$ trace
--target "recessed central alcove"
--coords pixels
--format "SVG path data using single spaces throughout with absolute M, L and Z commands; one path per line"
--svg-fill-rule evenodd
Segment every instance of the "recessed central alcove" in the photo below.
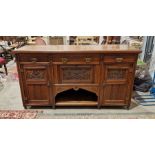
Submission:
M 68 89 L 70 90 L 66 90 L 57 94 L 55 98 L 55 101 L 56 105 L 60 106 L 64 105 L 67 106 L 65 105 L 72 106 L 83 106 L 85 105 L 96 106 L 98 101 L 98 95 L 97 97 L 96 93 L 91 92 L 87 90 L 83 89 L 73 90 L 75 89 Z

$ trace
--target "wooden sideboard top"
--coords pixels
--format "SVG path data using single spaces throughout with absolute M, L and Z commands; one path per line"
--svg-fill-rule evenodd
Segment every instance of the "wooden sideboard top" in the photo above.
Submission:
M 130 47 L 127 45 L 27 45 L 15 50 L 14 51 L 15 54 L 20 53 L 75 53 L 73 52 L 80 53 L 85 53 L 89 52 L 90 53 L 94 53 L 94 51 L 98 53 L 123 53 L 121 52 L 128 53 L 139 53 L 142 51 L 137 48 L 131 47 Z

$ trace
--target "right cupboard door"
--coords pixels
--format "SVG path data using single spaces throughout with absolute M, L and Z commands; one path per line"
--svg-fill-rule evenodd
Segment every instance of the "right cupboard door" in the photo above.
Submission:
M 132 65 L 124 64 L 123 65 L 119 64 L 114 64 L 110 65 L 106 64 L 103 68 L 104 72 L 103 79 L 103 84 L 102 95 L 102 100 L 101 104 L 107 106 L 126 106 L 129 104 L 131 96 L 131 91 L 132 87 L 131 85 L 133 68 Z

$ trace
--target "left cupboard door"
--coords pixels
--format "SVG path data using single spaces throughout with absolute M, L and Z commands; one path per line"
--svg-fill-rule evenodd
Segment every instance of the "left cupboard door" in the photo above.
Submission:
M 51 105 L 52 100 L 51 91 L 51 83 L 49 63 L 37 63 L 39 64 L 35 63 L 37 64 L 27 64 L 21 65 L 21 70 L 20 70 L 22 77 L 22 81 L 24 89 L 24 105 L 27 106 L 27 105 L 34 106 L 46 106 Z

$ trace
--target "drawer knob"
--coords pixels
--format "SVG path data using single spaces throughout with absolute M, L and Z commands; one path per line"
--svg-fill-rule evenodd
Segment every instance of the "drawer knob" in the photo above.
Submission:
M 116 62 L 121 62 L 125 59 L 123 58 L 116 58 L 116 60 L 115 58 Z
M 32 58 L 31 61 L 33 62 L 37 62 L 37 58 Z
M 85 58 L 86 63 L 89 63 L 93 60 L 91 58 Z
M 62 63 L 65 64 L 69 61 L 68 60 L 67 58 L 62 58 Z

